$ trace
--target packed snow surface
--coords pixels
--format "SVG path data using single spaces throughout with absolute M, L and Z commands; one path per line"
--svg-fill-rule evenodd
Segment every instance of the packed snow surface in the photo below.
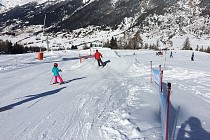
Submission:
M 164 76 L 163 82 L 171 82 L 172 86 L 171 103 L 176 111 L 176 124 L 173 129 L 172 138 L 179 140 L 190 140 L 195 139 L 210 140 L 210 134 L 210 55 L 206 53 L 195 52 L 194 62 L 190 58 L 193 51 L 173 51 L 173 58 L 169 58 L 170 52 L 164 52 L 164 56 L 156 56 L 154 51 L 143 50 L 135 51 L 128 50 L 124 51 L 104 49 L 98 49 L 103 55 L 103 60 L 107 63 L 105 67 L 98 67 L 97 63 L 93 58 L 83 59 L 80 64 L 79 53 L 81 56 L 88 55 L 90 51 L 78 51 L 80 50 L 70 51 L 44 52 L 44 60 L 37 60 L 37 53 L 14 55 L 0 55 L 0 119 L 0 139 L 3 140 L 138 140 L 162 140 L 162 132 L 159 107 L 160 101 L 157 84 L 150 82 L 150 60 L 153 64 L 153 67 L 158 69 L 161 64 Z M 50 85 L 53 81 L 52 68 L 54 63 L 58 63 L 58 67 L 63 71 L 59 73 L 66 83 L 62 85 Z M 92 50 L 92 55 L 95 51 L 96 50 Z

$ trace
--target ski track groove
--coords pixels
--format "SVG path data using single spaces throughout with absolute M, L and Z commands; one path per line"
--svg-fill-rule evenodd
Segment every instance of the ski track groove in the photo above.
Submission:
M 32 104 L 30 106 L 29 105 L 27 109 L 31 108 L 32 107 L 39 102 L 45 98 L 46 97 L 42 97 L 42 98 L 36 101 Z
M 51 117 L 49 116 L 51 116 L 57 112 L 57 110 L 61 110 L 59 109 L 63 107 L 61 106 L 65 106 L 64 105 L 60 106 L 61 107 L 54 109 L 56 110 L 53 110 L 46 115 L 44 116 L 46 117 L 42 117 L 37 120 L 35 120 L 32 124 L 28 125 L 26 129 L 23 130 L 20 135 L 19 135 L 13 140 L 17 140 L 23 137 L 20 136 L 27 131 L 30 131 L 30 135 L 34 133 L 35 130 L 36 132 L 36 128 L 37 128 L 42 124 L 49 118 Z M 28 129 L 31 127 L 31 130 Z M 27 135 L 29 135 L 28 133 Z
M 84 96 L 80 98 L 80 99 L 75 107 L 75 111 L 73 111 L 77 113 L 73 113 L 73 116 L 71 116 L 72 120 L 72 122 L 76 120 L 75 116 L 79 116 L 83 114 L 86 114 L 86 112 L 90 113 L 90 114 L 94 114 L 94 111 L 98 108 L 94 109 L 93 113 L 92 112 L 92 111 L 87 108 L 90 106 L 92 105 L 90 104 L 95 104 L 100 99 L 92 98 L 91 98 L 90 94 L 86 93 L 88 94 L 84 94 Z M 89 122 L 86 121 L 89 116 L 87 118 L 86 116 L 88 115 L 82 115 L 85 116 L 82 120 L 79 120 L 72 128 L 71 126 L 71 130 L 75 130 L 71 132 L 70 133 L 70 137 L 76 139 L 74 136 L 79 136 L 80 133 L 82 137 L 81 139 L 86 139 L 89 134 L 87 129 L 77 129 L 80 128 L 85 128 L 85 124 L 90 123 L 91 123 L 91 129 L 92 128 L 94 124 L 92 124 L 95 121 Z M 95 93 L 100 96 L 103 96 L 107 91 L 108 86 L 104 87 L 101 88 L 105 88 L 103 93 L 97 93 L 98 90 L 94 92 L 94 87 L 89 90 L 90 93 Z M 65 132 L 61 138 L 61 139 L 65 137 L 68 133 L 70 127 L 73 123 L 67 124 L 69 124 L 66 128 Z M 104 106 L 103 110 L 99 110 L 102 112 L 100 113 L 102 116 L 103 111 L 107 108 L 105 107 Z M 108 103 L 110 101 L 111 95 L 110 95 L 107 102 L 105 103 Z M 95 86 L 97 87 L 100 87 L 101 83 L 99 83 Z M 82 101 L 80 100 L 83 100 L 81 104 L 78 104 Z M 80 137 L 77 137 L 77 139 L 80 139 Z M 76 107 L 79 106 L 78 108 Z M 83 95 L 82 93 L 81 95 Z M 69 122 L 71 122 L 70 120 Z
M 64 128 L 65 127 L 64 133 L 63 131 L 63 134 L 62 134 L 60 139 L 63 139 L 66 135 L 69 130 L 70 127 L 72 123 L 73 125 L 73 123 L 76 118 L 77 114 L 75 114 L 79 111 L 78 110 L 75 106 L 74 109 L 72 113 L 70 114 L 72 114 L 71 117 L 68 117 L 68 120 L 66 124 L 69 124 L 66 126 L 65 124 Z M 81 99 L 81 97 L 77 102 L 78 103 L 74 106 L 78 105 Z

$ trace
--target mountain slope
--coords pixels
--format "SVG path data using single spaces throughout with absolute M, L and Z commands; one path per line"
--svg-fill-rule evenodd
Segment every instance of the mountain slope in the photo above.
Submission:
M 46 14 L 45 29 L 45 33 L 47 33 L 50 38 L 61 37 L 73 42 L 77 37 L 86 38 L 99 34 L 100 31 L 107 35 L 100 39 L 96 38 L 94 41 L 100 40 L 104 43 L 112 36 L 117 37 L 117 40 L 122 40 L 127 43 L 138 31 L 142 36 L 142 34 L 148 39 L 155 38 L 150 44 L 160 42 L 162 43 L 162 48 L 171 48 L 173 45 L 173 40 L 177 36 L 183 36 L 185 39 L 187 35 L 192 36 L 197 39 L 204 38 L 204 40 L 209 40 L 210 30 L 210 5 L 207 0 L 141 0 L 143 1 L 135 0 L 64 0 L 60 1 L 47 1 L 42 3 L 32 2 L 24 5 L 18 6 L 6 12 L 0 14 L 0 29 L 2 36 L 8 32 L 13 32 L 17 35 L 26 34 L 26 38 L 32 37 L 30 42 L 23 39 L 22 42 L 17 43 L 37 45 L 34 38 L 41 38 L 43 30 L 44 19 Z M 204 45 L 202 44 L 195 44 L 194 47 Z M 209 43 L 205 43 L 204 46 L 209 46 Z M 180 48 L 180 46 L 174 46 L 174 48 Z M 8 38 L 4 36 L 3 38 Z
M 111 0 L 85 1 L 87 2 L 85 3 L 81 0 L 65 0 L 67 1 L 50 2 L 45 2 L 40 4 L 36 2 L 32 2 L 21 6 L 16 7 L 9 11 L 0 15 L 0 21 L 2 29 L 9 25 L 16 24 L 12 29 L 20 28 L 24 26 L 37 25 L 42 25 L 45 13 L 47 15 L 46 24 L 47 27 L 50 27 L 50 31 L 58 31 L 67 30 L 69 31 L 83 27 L 86 27 L 90 25 L 99 26 L 105 28 L 109 26 L 115 29 L 123 22 L 125 18 L 133 17 L 135 25 L 139 26 L 143 22 L 144 22 L 146 17 L 154 15 L 163 15 L 171 12 L 172 13 L 176 14 L 175 11 L 179 9 L 182 11 L 190 10 L 191 11 L 197 7 L 200 12 L 199 14 L 204 16 L 209 14 L 209 4 L 207 0 L 196 1 L 191 2 L 187 1 L 185 3 L 178 0 L 174 1 L 168 0 L 145 0 L 141 1 L 137 0 L 119 0 L 114 2 Z M 136 17 L 139 20 L 135 21 Z

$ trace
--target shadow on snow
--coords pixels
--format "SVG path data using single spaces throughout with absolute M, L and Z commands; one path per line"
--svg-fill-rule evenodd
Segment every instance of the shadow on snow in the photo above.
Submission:
M 187 120 L 181 124 L 181 126 L 178 131 L 176 140 L 202 140 L 200 139 L 205 140 L 210 140 L 210 133 L 209 133 L 203 128 L 202 127 L 201 122 L 198 118 L 191 116 L 193 117 L 188 118 L 188 120 Z
M 29 95 L 24 97 L 28 97 L 28 98 L 18 102 L 5 106 L 0 108 L 0 112 L 6 111 L 14 108 L 15 107 L 25 103 L 29 102 L 33 100 L 47 96 L 48 96 L 58 93 L 63 89 L 67 87 L 61 87 L 63 88 L 59 88 L 55 90 L 49 91 L 42 93 L 34 95 Z
M 88 77 L 83 77 L 79 78 L 75 78 L 70 80 L 65 81 L 65 83 L 70 83 L 70 82 L 82 79 L 83 79 Z
M 180 106 L 176 109 L 170 101 L 169 108 L 169 117 L 168 128 L 168 132 L 169 140 L 210 140 L 210 133 L 208 132 L 203 128 L 202 127 L 201 122 L 198 118 L 191 116 L 193 117 L 188 118 L 188 120 L 187 120 L 181 124 L 181 126 L 176 134 L 177 126 L 177 122 L 180 109 Z M 162 82 L 162 92 L 165 99 L 167 99 L 168 94 L 167 85 L 166 83 Z M 157 120 L 161 120 L 161 110 L 159 110 L 159 114 L 154 114 L 157 116 Z M 165 130 L 162 131 L 165 132 Z M 165 135 L 165 134 L 166 133 L 162 134 Z
M 71 58 L 62 58 L 62 61 L 66 61 L 77 60 L 80 58 L 78 57 L 73 57 Z
M 198 118 L 194 117 L 190 117 L 190 118 L 181 124 L 181 128 L 178 131 L 176 139 L 179 140 L 201 140 L 199 139 L 206 140 L 210 140 L 210 133 L 209 133 L 203 128 L 202 127 L 201 122 Z M 175 138 L 175 132 L 177 124 L 179 109 L 180 111 L 180 105 L 177 110 L 175 108 L 171 102 L 170 101 L 169 122 L 169 139 L 174 140 Z M 163 82 L 163 93 L 166 98 L 167 98 L 168 91 L 167 90 L 167 84 Z
M 104 64 L 105 65 L 110 62 L 112 61 L 108 60 L 103 62 Z

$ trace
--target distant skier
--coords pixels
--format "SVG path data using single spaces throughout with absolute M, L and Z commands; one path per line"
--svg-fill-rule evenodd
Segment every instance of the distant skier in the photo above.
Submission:
M 194 61 L 194 52 L 193 52 L 191 57 L 191 61 Z
M 171 58 L 173 58 L 173 55 L 171 50 L 170 57 Z
M 102 56 L 102 55 L 97 49 L 94 55 L 95 59 L 99 62 L 98 63 L 99 68 L 101 66 L 105 66 L 104 62 L 101 60 Z
M 56 63 L 54 63 L 54 67 L 53 67 L 52 71 L 54 75 L 54 83 L 52 84 L 54 84 L 58 83 L 57 78 L 59 79 L 61 85 L 62 84 L 64 83 L 63 80 L 59 74 L 60 71 L 61 73 L 61 69 L 58 69 L 58 64 Z

